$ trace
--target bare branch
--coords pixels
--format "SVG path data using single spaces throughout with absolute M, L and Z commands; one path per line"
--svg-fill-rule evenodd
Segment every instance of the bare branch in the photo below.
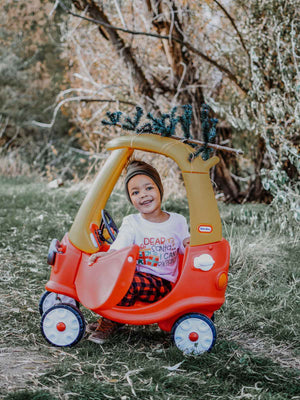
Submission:
M 136 104 L 131 102 L 119 100 L 101 99 L 94 99 L 86 97 L 77 96 L 75 97 L 71 97 L 64 99 L 57 104 L 53 113 L 52 119 L 50 123 L 44 123 L 39 121 L 33 120 L 31 122 L 32 125 L 38 126 L 44 128 L 52 128 L 55 122 L 58 112 L 63 105 L 69 102 L 79 101 L 80 102 L 92 102 L 119 103 L 126 104 L 134 106 L 136 106 Z
M 213 65 L 221 71 L 225 73 L 229 79 L 235 83 L 239 87 L 242 92 L 247 93 L 248 89 L 242 84 L 232 72 L 225 67 L 219 64 L 219 63 L 208 56 L 201 51 L 197 49 L 189 43 L 183 40 L 177 38 L 171 35 L 161 35 L 149 32 L 135 31 L 128 29 L 123 28 L 114 26 L 108 23 L 103 22 L 96 19 L 83 16 L 73 12 L 64 5 L 61 0 L 59 0 L 59 3 L 64 10 L 69 14 L 73 16 L 101 26 L 103 26 L 109 29 L 135 35 L 147 36 L 156 38 L 161 39 L 170 40 L 179 43 L 187 48 L 192 52 L 198 55 L 206 61 Z
M 206 143 L 203 141 L 198 140 L 194 139 L 187 139 L 173 135 L 169 137 L 171 138 L 180 141 L 184 143 L 188 143 L 195 144 L 201 146 L 205 145 L 205 143 L 207 147 L 212 148 L 216 150 L 219 150 L 234 153 L 238 155 L 242 155 L 245 153 L 240 149 L 236 149 L 229 147 L 216 144 L 212 143 Z M 118 123 L 114 126 L 121 127 L 122 129 L 122 124 Z
M 7 116 L 3 124 L 3 127 L 1 127 L 0 132 L 0 138 L 2 138 L 2 137 L 5 132 L 8 125 L 9 119 L 9 117 Z M 2 124 L 2 115 L 0 115 L 0 127 Z
M 132 74 L 135 83 L 138 87 L 143 99 L 146 103 L 154 101 L 154 93 L 150 83 L 147 79 L 143 71 L 136 60 L 131 47 L 129 46 L 112 26 L 109 20 L 96 0 L 84 0 L 87 7 L 86 9 L 90 16 L 90 18 L 70 12 L 74 15 L 106 28 L 106 34 L 113 46 L 125 63 L 128 69 Z M 126 31 L 126 29 L 120 28 L 119 31 Z M 73 0 L 76 7 L 77 5 L 76 0 Z M 64 6 L 67 11 L 70 11 Z
M 212 143 L 206 143 L 207 147 L 215 149 L 234 153 L 238 155 L 241 155 L 245 153 L 240 149 L 236 149 L 225 146 L 220 145 Z M 182 138 L 175 136 L 171 136 L 171 138 L 185 142 L 200 145 L 204 145 L 205 143 L 205 142 L 193 139 L 191 139 L 183 140 Z
M 238 81 L 237 77 L 230 71 L 225 67 L 221 65 L 217 62 L 206 55 L 199 50 L 194 47 L 187 42 L 182 42 L 183 46 L 184 45 L 190 50 L 196 54 L 197 54 L 202 58 L 213 65 L 221 71 L 225 73 L 229 79 L 233 81 L 246 95 L 248 91 L 248 90 L 242 83 Z
M 97 102 L 114 103 L 118 103 L 130 105 L 135 106 L 137 106 L 137 104 L 129 101 L 118 100 L 102 99 L 86 98 L 82 98 L 78 101 L 83 102 L 87 102 L 85 103 L 93 102 Z
M 127 28 L 124 18 L 121 11 L 120 7 L 118 3 L 118 0 L 114 0 L 115 6 L 120 19 L 124 27 Z
M 242 46 L 245 51 L 247 55 L 249 60 L 250 60 L 250 55 L 247 49 L 242 36 L 233 18 L 221 3 L 217 0 L 213 0 L 222 10 L 227 17 L 230 21 L 236 32 L 241 42 Z

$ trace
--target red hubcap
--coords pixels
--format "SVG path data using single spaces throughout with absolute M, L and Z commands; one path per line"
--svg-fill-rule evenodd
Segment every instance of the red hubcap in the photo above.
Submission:
M 194 342 L 198 340 L 199 336 L 196 332 L 191 332 L 189 335 L 189 337 L 190 341 Z
M 58 331 L 62 332 L 63 331 L 67 328 L 66 327 L 65 323 L 61 322 L 57 323 L 56 327 Z

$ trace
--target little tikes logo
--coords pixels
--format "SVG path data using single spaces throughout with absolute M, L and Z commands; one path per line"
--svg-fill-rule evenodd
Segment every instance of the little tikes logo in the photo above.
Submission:
M 212 233 L 213 229 L 214 228 L 210 225 L 204 224 L 202 224 L 198 226 L 197 229 L 200 233 Z

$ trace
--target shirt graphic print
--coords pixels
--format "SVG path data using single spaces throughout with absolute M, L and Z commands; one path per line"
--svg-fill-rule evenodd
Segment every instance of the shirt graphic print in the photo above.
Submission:
M 139 214 L 135 214 L 125 217 L 119 231 L 116 241 L 112 244 L 111 248 L 117 250 L 136 243 L 140 247 L 139 256 L 137 262 L 137 270 L 159 276 L 172 282 L 175 282 L 178 272 L 178 253 L 184 253 L 184 248 L 182 242 L 189 234 L 187 223 L 184 217 L 175 213 L 169 213 L 170 217 L 167 221 L 160 223 L 154 223 L 146 220 Z

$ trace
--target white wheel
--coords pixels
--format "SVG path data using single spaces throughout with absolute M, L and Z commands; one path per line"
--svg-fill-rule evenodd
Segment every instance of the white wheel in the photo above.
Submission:
M 61 347 L 72 346 L 79 342 L 85 333 L 85 321 L 81 312 L 74 307 L 66 304 L 60 304 L 52 307 L 43 314 L 41 322 L 41 331 L 46 340 L 52 345 Z
M 73 306 L 79 308 L 79 303 L 74 299 L 68 296 L 52 292 L 48 291 L 44 292 L 40 299 L 39 306 L 39 310 L 41 315 L 43 315 L 47 310 L 55 305 L 65 303 L 63 304 L 68 304 Z
M 176 346 L 185 354 L 200 354 L 210 350 L 214 344 L 216 339 L 216 331 L 213 322 L 209 318 L 204 315 L 196 313 L 191 313 L 179 318 L 172 328 L 172 337 Z

